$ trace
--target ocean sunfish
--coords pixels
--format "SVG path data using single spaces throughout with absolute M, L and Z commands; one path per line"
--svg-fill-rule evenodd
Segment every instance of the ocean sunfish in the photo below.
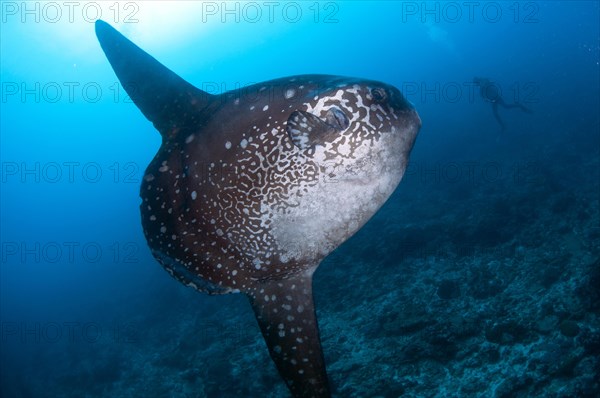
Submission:
M 243 292 L 249 299 L 272 359 L 294 397 L 330 397 L 330 391 L 321 347 L 312 291 L 312 276 L 322 260 L 363 226 L 377 211 L 395 190 L 403 175 L 421 123 L 417 112 L 395 87 L 377 81 L 326 75 L 303 75 L 277 79 L 216 95 L 209 94 L 188 83 L 131 42 L 104 21 L 96 21 L 96 33 L 102 48 L 121 83 L 135 104 L 162 135 L 162 144 L 144 175 L 140 193 L 143 230 L 152 254 L 169 273 L 186 285 L 210 294 Z

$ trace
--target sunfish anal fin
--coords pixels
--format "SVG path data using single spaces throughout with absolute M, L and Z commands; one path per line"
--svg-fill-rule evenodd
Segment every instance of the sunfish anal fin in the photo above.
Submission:
M 330 392 L 319 335 L 319 331 L 314 307 L 312 289 L 312 272 L 299 274 L 291 278 L 283 280 L 271 280 L 260 283 L 254 294 L 249 294 L 250 301 L 272 358 L 276 365 L 280 374 L 295 398 L 330 398 Z

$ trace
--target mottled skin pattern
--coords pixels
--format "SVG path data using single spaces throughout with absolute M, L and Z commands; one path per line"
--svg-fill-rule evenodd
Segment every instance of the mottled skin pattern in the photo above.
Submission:
M 281 278 L 316 266 L 322 259 L 363 225 L 391 193 L 400 180 L 418 125 L 418 119 L 396 89 L 377 82 L 359 82 L 344 78 L 311 75 L 275 80 L 215 98 L 210 117 L 197 129 L 181 131 L 166 139 L 147 170 L 141 190 L 143 227 L 150 246 L 163 265 L 183 281 L 201 290 L 214 293 L 251 289 L 255 281 Z M 323 117 L 330 106 L 337 106 L 350 116 L 350 127 L 313 152 L 295 147 L 286 131 L 286 121 L 293 110 L 302 109 Z M 396 96 L 400 109 L 373 102 L 370 92 L 373 87 L 384 87 Z M 352 197 L 343 188 L 366 192 L 362 198 Z M 379 159 L 382 152 L 395 154 L 388 159 Z M 320 195 L 321 203 L 303 199 Z M 185 267 L 190 273 L 180 274 L 175 270 Z M 191 280 L 191 275 L 200 277 L 203 281 Z M 341 104 L 336 95 L 346 102 Z
M 204 93 L 177 77 L 105 24 L 97 25 L 99 39 L 121 82 L 139 86 L 131 97 L 162 134 L 162 146 L 146 171 L 140 192 L 143 229 L 152 253 L 168 272 L 188 286 L 212 294 L 242 292 L 248 295 L 275 364 L 295 397 L 328 397 L 330 393 L 320 343 L 312 296 L 312 275 L 322 259 L 362 227 L 392 193 L 400 181 L 420 125 L 419 116 L 396 88 L 379 82 L 324 75 L 309 75 L 278 79 L 215 96 Z M 134 59 L 143 72 L 129 73 L 126 57 Z M 167 82 L 163 87 L 146 83 L 162 75 Z

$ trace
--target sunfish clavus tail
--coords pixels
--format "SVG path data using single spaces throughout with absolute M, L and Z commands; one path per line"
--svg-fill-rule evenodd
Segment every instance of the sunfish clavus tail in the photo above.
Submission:
M 199 90 L 165 67 L 104 22 L 96 21 L 96 33 L 103 50 L 129 96 L 162 135 L 162 145 L 146 171 L 140 191 L 143 230 L 153 255 L 170 274 L 188 286 L 210 294 L 241 292 L 248 296 L 273 361 L 294 397 L 330 397 L 330 392 L 320 341 L 312 294 L 312 276 L 322 259 L 361 228 L 395 190 L 403 175 L 421 122 L 415 110 L 395 87 L 377 81 L 326 75 L 304 75 L 277 79 L 214 96 Z

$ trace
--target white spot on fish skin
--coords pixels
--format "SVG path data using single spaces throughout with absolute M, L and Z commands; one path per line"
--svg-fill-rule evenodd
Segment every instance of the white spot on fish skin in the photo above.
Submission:
M 218 269 L 222 268 L 222 264 L 218 263 L 217 266 L 217 268 L 220 268 Z
M 286 90 L 285 94 L 284 95 L 286 99 L 288 99 L 292 98 L 295 94 L 296 93 L 295 90 L 290 88 L 291 89 Z
M 230 141 L 227 141 L 225 144 L 225 148 L 228 149 L 230 149 L 232 145 Z
M 173 234 L 172 236 L 172 240 L 176 240 L 177 239 L 177 235 Z
M 265 105 L 263 108 L 263 111 L 265 111 L 269 109 L 269 105 Z
M 152 215 L 151 214 L 150 219 L 151 221 L 155 221 L 156 220 L 156 216 Z
M 221 229 L 217 229 L 216 232 L 218 236 L 223 236 L 224 234 L 222 230 Z
M 278 354 L 282 352 L 282 350 L 281 346 L 277 345 L 273 347 L 273 349 L 277 354 L 278 352 Z
M 159 168 L 159 172 L 165 172 L 169 170 L 169 167 L 165 164 L 164 164 Z
M 193 199 L 194 201 L 197 197 L 197 192 L 195 191 L 194 190 L 191 194 L 192 201 Z
M 190 135 L 186 138 L 185 143 L 188 144 L 192 142 L 194 140 L 195 136 L 196 135 L 192 134 Z
M 166 227 L 164 226 L 163 225 L 160 229 L 161 234 L 162 233 L 165 233 L 166 231 Z
M 237 270 L 233 270 L 232 273 L 233 276 L 237 275 L 238 271 Z
M 245 139 L 243 139 L 240 143 L 241 148 L 245 149 L 247 147 L 248 143 L 249 142 Z

